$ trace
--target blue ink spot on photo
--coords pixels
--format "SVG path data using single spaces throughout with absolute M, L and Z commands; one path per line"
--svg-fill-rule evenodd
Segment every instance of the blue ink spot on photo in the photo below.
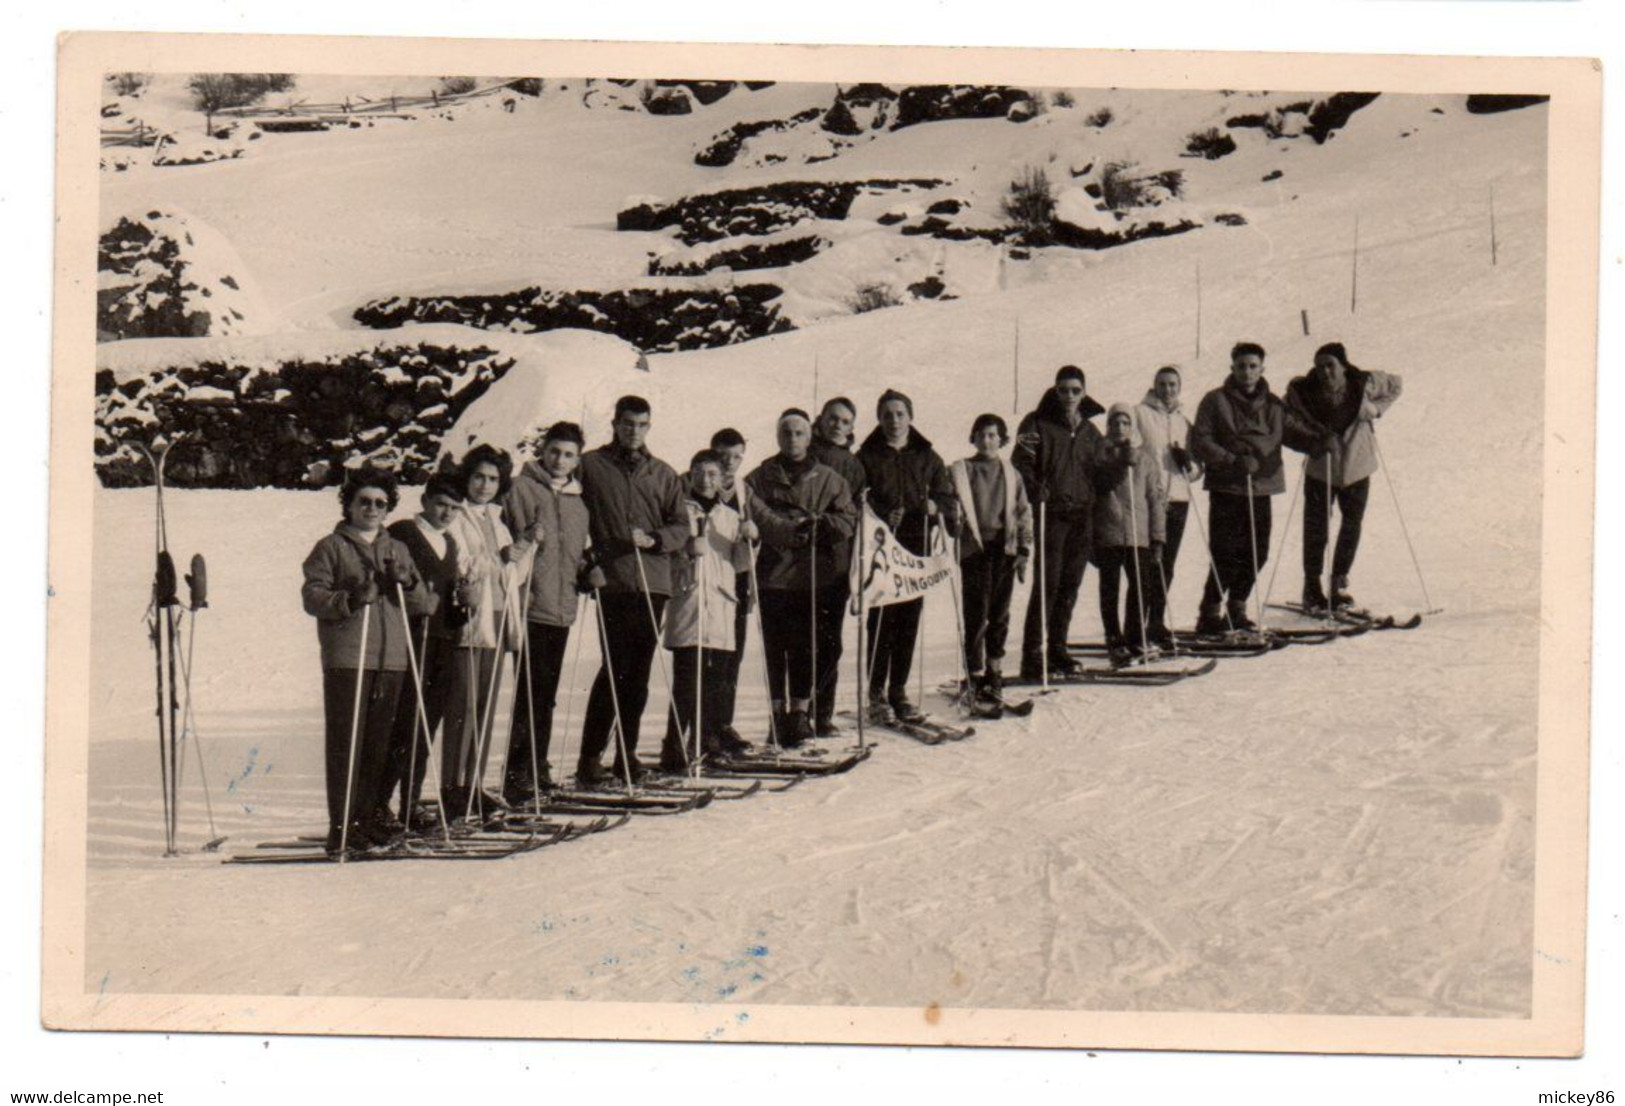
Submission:
M 750 1015 L 745 1012 L 740 1012 L 735 1015 L 735 1020 L 737 1024 L 743 1025 L 750 1020 Z
M 759 972 L 753 972 L 749 978 L 749 982 L 761 982 L 765 981 L 765 976 Z
M 616 966 L 619 962 L 619 958 L 613 954 L 605 953 L 600 963 L 605 966 Z
M 690 981 L 696 980 L 700 973 L 700 969 L 696 966 L 692 966 L 682 970 L 681 974 L 686 979 Z
M 769 951 L 768 947 L 764 945 L 756 945 L 751 947 L 747 950 L 750 956 L 758 958 L 764 957 L 768 955 Z
M 724 998 L 730 997 L 737 991 L 738 985 L 734 983 L 729 983 L 717 989 L 717 996 Z

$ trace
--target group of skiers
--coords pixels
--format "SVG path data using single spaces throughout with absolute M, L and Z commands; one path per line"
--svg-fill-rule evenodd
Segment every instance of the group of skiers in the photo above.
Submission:
M 368 466 L 349 475 L 339 494 L 344 517 L 305 559 L 303 605 L 317 619 L 324 679 L 330 847 L 383 844 L 429 820 L 418 799 L 428 775 L 448 817 L 531 803 L 552 785 L 547 764 L 553 714 L 571 632 L 590 600 L 603 657 L 586 706 L 575 773 L 580 787 L 641 779 L 640 726 L 656 665 L 671 697 L 659 769 L 682 772 L 695 755 L 722 760 L 752 748 L 733 726 L 740 666 L 754 613 L 765 658 L 773 740 L 790 749 L 838 731 L 835 713 L 855 542 L 865 502 L 903 547 L 925 556 L 941 541 L 957 552 L 967 693 L 976 701 L 999 702 L 1014 583 L 1035 575 L 1021 634 L 1022 678 L 1063 679 L 1079 670 L 1066 641 L 1087 564 L 1095 562 L 1106 643 L 1122 661 L 1172 643 L 1165 606 L 1197 479 L 1208 491 L 1210 565 L 1196 628 L 1201 635 L 1256 630 L 1246 606 L 1270 545 L 1271 497 L 1284 491 L 1282 446 L 1307 454 L 1303 604 L 1310 611 L 1352 606 L 1348 585 L 1376 456 L 1371 424 L 1400 395 L 1399 377 L 1355 368 L 1340 343 L 1319 348 L 1312 369 L 1277 398 L 1264 378 L 1265 350 L 1245 341 L 1233 347 L 1229 377 L 1185 417 L 1178 366 L 1159 367 L 1143 401 L 1104 409 L 1088 395 L 1084 371 L 1068 364 L 1012 436 L 1000 415 L 981 414 L 970 428 L 971 455 L 948 466 L 915 425 L 912 399 L 892 389 L 878 397 L 875 430 L 855 444 L 856 403 L 836 396 L 814 416 L 794 407 L 778 416 L 775 453 L 742 477 L 747 443 L 737 429 L 718 430 L 681 475 L 646 449 L 652 407 L 637 395 L 616 402 L 610 443 L 587 451 L 581 427 L 564 421 L 548 428 L 520 466 L 494 445 L 478 445 L 423 487 L 419 513 L 384 527 L 400 496 L 392 474 Z M 924 598 L 869 609 L 865 627 L 866 718 L 879 725 L 923 720 L 908 691 Z M 503 651 L 518 658 L 500 795 L 481 790 L 492 748 Z M 1327 596 L 1320 582 L 1333 502 L 1342 513 Z M 428 739 L 441 732 L 439 764 L 428 763 Z M 613 742 L 613 776 L 601 763 Z

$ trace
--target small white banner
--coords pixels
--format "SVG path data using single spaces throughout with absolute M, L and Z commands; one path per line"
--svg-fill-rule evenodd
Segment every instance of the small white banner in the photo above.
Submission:
M 865 502 L 858 540 L 854 545 L 852 592 L 856 611 L 860 596 L 862 609 L 879 607 L 920 599 L 931 589 L 952 579 L 955 565 L 941 525 L 932 528 L 932 550 L 927 557 L 913 553 L 900 543 L 888 525 Z

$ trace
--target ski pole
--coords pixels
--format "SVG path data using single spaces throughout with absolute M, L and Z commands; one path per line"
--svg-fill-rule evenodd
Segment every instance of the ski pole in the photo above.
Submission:
M 760 540 L 750 542 L 750 556 L 748 562 L 749 583 L 758 630 L 757 637 L 762 664 L 763 684 L 768 709 L 768 725 L 769 747 L 776 751 L 780 748 L 772 704 L 771 683 L 767 668 L 767 655 L 765 637 L 765 624 L 761 607 L 762 595 L 758 584 L 756 563 L 760 548 Z M 749 504 L 750 490 L 748 484 L 740 491 L 740 502 L 745 521 L 751 522 Z
M 809 661 L 811 672 L 809 708 L 815 720 L 816 714 L 819 680 L 818 657 L 818 574 L 818 530 L 819 516 L 814 514 L 811 532 L 810 557 L 809 632 L 810 646 Z
M 1039 501 L 1039 540 L 1038 575 L 1041 633 L 1041 684 L 1045 694 L 1050 690 L 1049 669 L 1049 613 L 1050 599 L 1047 586 L 1047 564 L 1048 556 L 1047 533 L 1047 496 Z
M 482 816 L 484 812 L 484 790 L 489 744 L 495 722 L 497 697 L 505 651 L 504 647 L 509 608 L 509 595 L 508 584 L 510 564 L 504 564 L 500 573 L 498 583 L 501 589 L 502 610 L 497 619 L 491 671 L 486 681 L 486 697 L 481 709 L 477 727 L 471 771 L 472 779 L 465 817 L 473 817 L 477 797 Z
M 424 740 L 425 755 L 432 758 L 432 737 L 427 724 L 423 675 L 418 658 L 420 654 L 414 643 L 407 614 L 404 585 L 397 581 L 396 586 L 407 647 L 409 666 L 414 680 L 415 696 L 415 723 L 408 761 L 407 789 L 402 798 L 403 820 L 410 831 L 412 801 L 416 790 L 417 737 L 421 734 Z M 444 839 L 449 842 L 451 837 L 443 804 L 437 803 Z M 429 616 L 424 618 L 424 650 L 426 654 Z
M 360 735 L 361 713 L 366 671 L 366 657 L 372 604 L 368 603 L 363 608 L 356 671 L 356 684 L 353 702 L 352 719 L 341 830 L 339 862 L 344 863 L 347 857 L 348 839 L 353 807 L 357 753 Z
M 1332 596 L 1336 562 L 1336 546 L 1332 543 L 1331 526 L 1333 491 L 1331 452 L 1327 451 L 1326 460 L 1326 484 L 1325 535 L 1327 544 L 1332 545 L 1331 558 L 1328 565 L 1326 595 L 1329 616 L 1335 618 L 1336 608 Z M 1322 553 L 1323 563 L 1327 562 L 1323 546 Z M 1346 515 L 1343 522 L 1346 526 Z
M 1187 476 L 1182 473 L 1187 489 L 1191 511 L 1196 517 L 1197 527 L 1206 555 L 1213 581 L 1221 600 L 1221 609 L 1231 633 L 1235 630 L 1234 622 L 1229 613 L 1229 595 L 1217 566 L 1216 559 L 1212 549 L 1211 533 L 1201 513 L 1196 491 Z
M 1284 559 L 1286 547 L 1290 537 L 1291 527 L 1299 497 L 1305 491 L 1307 479 L 1308 463 L 1307 458 L 1300 472 L 1300 478 L 1295 487 L 1293 497 L 1290 503 L 1277 554 L 1264 594 L 1264 603 L 1267 607 L 1281 563 Z M 1305 495 L 1306 522 L 1309 507 Z
M 615 731 L 627 792 L 632 795 L 635 790 L 631 767 L 631 758 L 623 722 L 605 616 L 602 610 L 600 589 L 594 588 L 595 605 L 604 661 L 608 671 L 613 711 L 615 716 Z
M 1138 532 L 1135 473 L 1135 466 L 1131 464 L 1128 469 L 1129 489 L 1130 539 L 1130 554 L 1134 576 L 1134 588 L 1137 611 L 1141 633 L 1140 638 L 1141 663 L 1145 663 L 1145 656 L 1148 646 L 1148 629 L 1144 599 L 1144 582 L 1140 559 L 1140 548 L 1137 544 Z M 1150 520 L 1148 516 L 1148 544 L 1150 529 Z
M 1389 469 L 1382 454 L 1380 443 L 1373 426 L 1371 430 L 1373 444 L 1379 465 L 1382 471 L 1398 516 L 1404 538 L 1422 591 L 1426 614 L 1431 615 L 1440 613 L 1442 609 L 1434 607 L 1429 596 L 1419 559 L 1411 539 L 1406 522 Z
M 958 657 L 961 676 L 961 696 L 967 706 L 975 700 L 971 692 L 969 667 L 966 655 L 966 622 L 961 601 L 961 591 L 963 584 L 960 561 L 960 536 L 956 533 L 954 538 L 952 570 L 950 577 L 950 589 L 952 594 L 958 640 Z
M 1246 479 L 1249 528 L 1249 535 L 1251 546 L 1252 568 L 1252 586 L 1255 602 L 1255 609 L 1258 617 L 1257 624 L 1261 632 L 1263 628 L 1263 615 L 1260 603 L 1261 597 L 1256 586 L 1260 565 L 1258 553 L 1257 528 L 1253 491 L 1254 487 L 1251 473 L 1248 473 Z
M 188 611 L 187 649 L 181 657 L 181 668 L 185 706 L 183 710 L 183 743 L 189 733 L 205 800 L 206 813 L 211 839 L 204 845 L 204 851 L 214 851 L 225 839 L 218 834 L 212 807 L 212 795 L 199 736 L 196 729 L 191 692 L 191 676 L 196 627 L 195 606 Z
M 928 593 L 919 597 L 920 612 L 914 637 L 919 652 L 916 677 L 917 681 L 917 689 L 916 700 L 918 705 L 923 705 L 925 698 L 925 621 Z M 932 553 L 932 518 L 928 513 L 925 520 L 924 541 L 924 550 L 928 563 Z M 911 642 L 911 649 L 916 646 Z
M 541 770 L 543 766 L 540 760 L 537 740 L 532 667 L 534 655 L 532 650 L 528 616 L 529 603 L 527 598 L 523 633 L 518 663 L 522 667 L 527 711 L 527 730 L 529 738 L 533 783 L 533 812 L 540 817 L 542 804 L 541 798 L 542 786 Z
M 703 729 L 703 696 L 705 665 L 704 660 L 707 624 L 706 561 L 703 552 L 695 563 L 696 585 L 698 592 L 698 617 L 696 641 L 695 676 L 695 710 L 692 734 L 693 747 L 689 765 L 692 776 L 697 779 L 702 776 L 701 761 L 701 744 Z M 703 515 L 699 523 L 700 535 L 703 541 L 706 529 Z
M 680 746 L 687 767 L 687 745 L 688 737 L 682 724 L 682 719 L 676 714 L 672 680 L 660 643 L 660 620 L 654 609 L 652 594 L 644 565 L 644 554 L 641 548 L 634 548 L 641 589 L 650 621 L 652 635 L 655 643 L 654 652 L 671 707 L 676 718 Z

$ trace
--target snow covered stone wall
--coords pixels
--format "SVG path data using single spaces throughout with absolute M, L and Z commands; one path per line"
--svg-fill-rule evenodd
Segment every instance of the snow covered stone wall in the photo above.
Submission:
M 132 338 L 230 336 L 269 333 L 277 325 L 254 287 L 237 252 L 224 237 L 198 219 L 174 210 L 150 210 L 141 215 L 122 215 L 100 236 L 98 262 L 98 341 Z
M 151 475 L 137 445 L 158 436 L 180 441 L 167 464 L 166 480 L 179 486 L 223 488 L 310 487 L 338 482 L 343 468 L 369 461 L 393 469 L 409 482 L 425 478 L 449 429 L 469 405 L 531 352 L 522 340 L 454 327 L 425 327 L 385 339 L 363 332 L 314 333 L 269 339 L 165 339 L 110 343 L 100 347 L 96 387 L 96 472 L 105 487 L 149 484 Z
M 354 319 L 365 326 L 384 330 L 410 323 L 452 323 L 489 330 L 529 333 L 576 327 L 618 336 L 646 352 L 668 352 L 724 346 L 792 329 L 775 302 L 784 290 L 776 284 L 758 283 L 718 288 L 695 283 L 599 291 L 545 291 L 533 286 L 509 293 L 387 298 L 366 303 L 354 312 Z

